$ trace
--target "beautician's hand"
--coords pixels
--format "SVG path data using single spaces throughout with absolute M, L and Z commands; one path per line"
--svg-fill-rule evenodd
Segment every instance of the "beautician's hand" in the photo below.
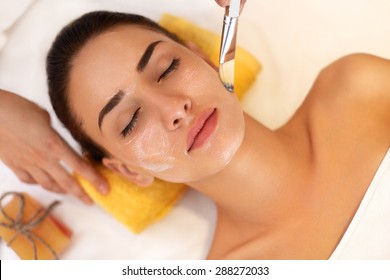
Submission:
M 222 7 L 225 7 L 229 5 L 230 4 L 230 0 L 215 0 L 216 3 Z M 240 9 L 242 12 L 243 7 L 245 4 L 246 0 L 241 0 L 241 5 Z
M 99 191 L 104 194 L 108 191 L 108 185 L 104 178 L 91 166 L 74 152 L 54 130 L 50 124 L 50 118 L 48 113 L 34 103 L 15 94 L 0 90 L 0 160 L 4 162 L 17 176 L 22 181 L 26 183 L 39 184 L 48 190 L 60 193 L 71 193 L 87 204 L 91 204 L 92 201 L 61 163 L 62 162 L 82 176 L 91 181 L 94 185 L 99 186 Z

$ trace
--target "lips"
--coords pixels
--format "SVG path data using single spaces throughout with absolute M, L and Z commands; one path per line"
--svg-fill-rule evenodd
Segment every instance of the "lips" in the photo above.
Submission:
M 213 133 L 217 124 L 217 112 L 216 108 L 211 108 L 202 112 L 195 121 L 194 125 L 191 127 L 187 137 L 187 151 L 189 152 L 193 150 L 202 146 L 206 143 L 209 138 Z

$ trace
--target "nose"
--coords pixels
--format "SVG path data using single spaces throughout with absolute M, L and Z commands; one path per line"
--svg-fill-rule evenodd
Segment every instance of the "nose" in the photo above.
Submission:
M 156 98 L 155 103 L 157 107 L 156 109 L 160 112 L 160 116 L 165 127 L 169 130 L 175 130 L 187 123 L 189 123 L 190 112 L 192 107 L 192 103 L 190 99 L 184 96 L 160 96 Z

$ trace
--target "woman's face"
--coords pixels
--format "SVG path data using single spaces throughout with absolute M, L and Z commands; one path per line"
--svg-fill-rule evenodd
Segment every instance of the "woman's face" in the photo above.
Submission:
M 79 119 L 85 132 L 109 152 L 111 157 L 119 160 L 129 169 L 150 174 L 161 179 L 173 182 L 189 182 L 196 181 L 220 171 L 227 165 L 241 144 L 244 133 L 243 111 L 235 96 L 224 89 L 216 71 L 191 50 L 173 41 L 162 34 L 134 25 L 118 27 L 102 34 L 88 42 L 74 60 L 69 87 L 69 100 L 72 108 Z

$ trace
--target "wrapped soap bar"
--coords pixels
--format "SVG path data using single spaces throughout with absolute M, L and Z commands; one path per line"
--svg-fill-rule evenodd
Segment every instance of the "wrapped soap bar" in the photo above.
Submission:
M 50 212 L 59 202 L 55 201 L 45 209 L 42 205 L 26 193 L 12 192 L 7 192 L 0 197 L 0 236 L 15 252 L 21 259 L 58 259 L 59 254 L 68 247 L 72 233 L 71 230 L 55 218 Z M 6 200 L 10 200 L 7 202 L 3 204 Z

